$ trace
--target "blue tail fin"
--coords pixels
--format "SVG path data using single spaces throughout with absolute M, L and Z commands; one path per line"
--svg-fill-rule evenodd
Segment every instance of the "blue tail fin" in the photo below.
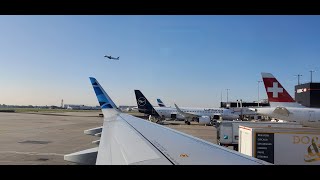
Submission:
M 162 99 L 157 99 L 157 102 L 160 107 L 166 107 L 165 104 L 160 100 Z
M 95 78 L 91 77 L 89 77 L 94 90 L 97 98 L 100 105 L 101 109 L 110 109 L 115 108 L 113 109 L 118 109 L 117 107 L 112 100 L 104 90 Z
M 133 90 L 135 91 L 136 99 L 138 107 L 139 112 L 154 116 L 158 117 L 160 116 L 147 99 L 142 93 L 140 90 Z

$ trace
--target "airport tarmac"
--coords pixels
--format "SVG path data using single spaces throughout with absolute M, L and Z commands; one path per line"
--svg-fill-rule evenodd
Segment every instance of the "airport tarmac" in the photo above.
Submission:
M 79 112 L 57 113 L 0 113 L 0 165 L 69 165 L 76 164 L 64 160 L 63 155 L 86 149 L 95 147 L 97 146 L 91 143 L 91 142 L 100 138 L 87 135 L 83 133 L 84 130 L 100 126 L 102 125 L 103 118 L 98 115 L 102 112 L 97 111 L 93 112 Z M 193 123 L 190 125 L 185 125 L 183 121 L 165 121 L 163 125 L 205 140 L 216 144 L 216 129 L 212 126 L 206 126 Z

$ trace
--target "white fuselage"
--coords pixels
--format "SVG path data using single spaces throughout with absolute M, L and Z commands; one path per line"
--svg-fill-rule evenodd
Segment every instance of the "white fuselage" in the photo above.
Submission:
M 256 109 L 257 113 L 261 114 L 275 118 L 280 119 L 287 121 L 297 122 L 303 125 L 313 127 L 320 127 L 320 109 L 318 108 L 297 107 L 285 107 L 289 112 L 289 114 L 288 115 L 284 114 L 284 115 L 274 112 L 274 109 L 275 111 L 276 107 L 267 107 L 265 108 L 258 108 Z
M 220 116 L 223 118 L 221 119 L 229 120 L 233 120 L 239 118 L 239 115 L 234 113 L 232 110 L 220 108 L 196 108 L 182 107 L 181 110 L 186 113 L 189 113 L 200 116 L 208 116 L 213 117 L 216 115 Z M 177 108 L 167 107 L 154 107 L 154 108 L 158 113 L 161 117 L 167 118 L 171 118 L 175 115 L 177 119 L 184 119 L 184 117 L 179 114 L 176 109 Z

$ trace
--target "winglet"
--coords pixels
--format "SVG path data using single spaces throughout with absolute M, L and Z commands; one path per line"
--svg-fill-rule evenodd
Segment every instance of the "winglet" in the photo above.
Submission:
M 185 118 L 200 117 L 200 116 L 195 114 L 184 112 L 174 103 L 175 106 L 177 110 L 177 112 Z
M 178 113 L 183 114 L 185 112 L 181 111 L 181 109 L 174 103 L 175 106 L 178 112 Z
M 178 113 L 184 117 L 186 117 L 184 118 L 188 117 L 189 114 L 184 112 L 174 103 L 174 104 L 176 108 Z M 190 116 L 194 116 L 196 115 L 192 115 Z
M 102 110 L 105 109 L 116 109 L 114 110 L 118 111 L 118 109 L 117 107 L 112 100 L 104 90 L 96 79 L 92 77 L 89 77 L 94 90 L 99 103 Z

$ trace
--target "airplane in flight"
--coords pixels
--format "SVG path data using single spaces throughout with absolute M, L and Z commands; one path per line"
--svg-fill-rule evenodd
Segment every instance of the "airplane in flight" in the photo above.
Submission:
M 236 113 L 235 114 L 233 110 L 221 108 L 196 108 L 186 107 L 180 108 L 182 112 L 189 113 L 189 116 L 185 115 L 187 114 L 182 115 L 182 113 L 178 113 L 177 109 L 172 107 L 153 107 L 146 97 L 142 94 L 140 90 L 135 90 L 136 99 L 138 107 L 139 112 L 144 113 L 163 120 L 166 118 L 176 119 L 180 120 L 184 120 L 186 124 L 191 125 L 190 120 L 195 121 L 200 123 L 201 124 L 210 124 L 211 120 L 207 118 L 209 117 L 213 117 L 213 119 L 219 119 L 221 115 L 221 118 L 227 120 L 231 120 L 238 119 L 240 115 Z
M 96 79 L 90 76 L 90 80 L 104 116 L 103 126 L 83 131 L 85 134 L 97 136 L 101 139 L 93 142 L 97 147 L 69 154 L 64 155 L 64 160 L 80 164 L 97 165 L 193 165 L 191 164 L 200 165 L 273 165 L 267 162 L 241 153 L 212 143 L 203 140 L 167 127 L 121 112 Z
M 270 107 L 250 108 L 252 110 L 256 111 L 257 113 L 278 119 L 289 121 L 297 122 L 303 125 L 313 127 L 320 127 L 320 108 L 309 108 L 302 105 L 296 102 L 285 89 L 275 77 L 270 73 L 261 73 L 267 94 L 269 103 L 270 103 Z
M 119 60 L 119 57 L 116 58 L 111 56 L 106 55 L 103 57 L 106 57 L 110 59 Z

